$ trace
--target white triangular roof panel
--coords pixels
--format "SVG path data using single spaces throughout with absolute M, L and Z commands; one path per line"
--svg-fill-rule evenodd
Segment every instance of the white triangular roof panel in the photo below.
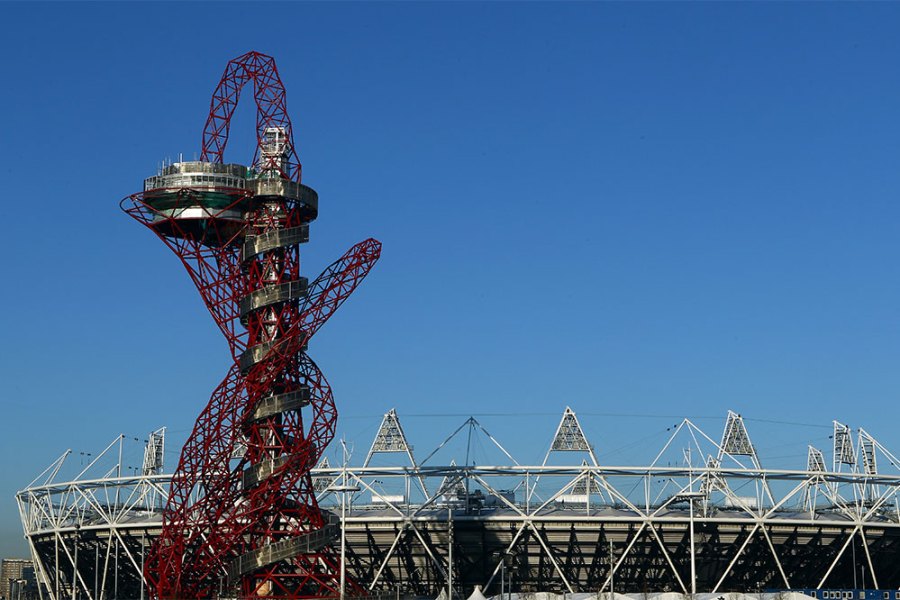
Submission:
M 590 452 L 592 449 L 585 436 L 574 412 L 567 406 L 562 418 L 551 445 L 551 451 L 575 451 Z

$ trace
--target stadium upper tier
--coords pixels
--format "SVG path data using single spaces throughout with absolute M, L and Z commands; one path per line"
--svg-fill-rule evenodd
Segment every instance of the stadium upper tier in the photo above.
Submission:
M 471 417 L 437 448 L 456 436 L 485 438 L 509 461 L 501 465 L 429 465 L 434 452 L 417 462 L 394 410 L 385 415 L 363 464 L 332 466 L 325 461 L 312 473 L 321 506 L 338 518 L 344 511 L 348 573 L 363 589 L 433 597 L 446 587 L 452 571 L 453 588 L 465 598 L 479 584 L 487 595 L 506 591 L 607 592 L 612 588 L 623 593 L 756 591 L 776 589 L 900 588 L 900 462 L 869 433 L 834 422 L 830 465 L 824 452 L 809 446 L 806 470 L 764 469 L 741 416 L 729 411 L 722 435 L 714 440 L 688 419 L 678 425 L 652 462 L 644 466 L 601 465 L 574 412 L 566 408 L 542 465 L 521 465 Z M 162 473 L 162 434 L 156 431 L 148 442 L 142 469 L 130 476 L 123 475 L 121 464 L 92 479 L 89 472 L 116 451 L 116 441 L 71 481 L 57 482 L 66 454 L 17 496 L 25 533 L 47 594 L 52 598 L 143 597 L 141 575 L 145 553 L 159 533 L 170 477 Z M 378 466 L 378 455 L 395 452 L 406 465 Z M 685 459 L 671 467 L 673 452 Z

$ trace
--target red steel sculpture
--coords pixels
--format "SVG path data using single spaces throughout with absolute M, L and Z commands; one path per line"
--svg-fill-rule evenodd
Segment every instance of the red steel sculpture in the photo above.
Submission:
M 330 386 L 305 350 L 311 337 L 355 289 L 380 257 L 381 244 L 372 238 L 356 244 L 311 283 L 301 276 L 299 244 L 308 241 L 309 224 L 318 214 L 317 192 L 299 182 L 301 171 L 286 110 L 285 91 L 272 58 L 254 51 L 230 61 L 213 97 L 204 133 L 201 161 L 171 163 L 145 181 L 144 191 L 122 200 L 124 211 L 153 231 L 180 258 L 229 345 L 234 362 L 201 413 L 183 449 L 163 515 L 163 532 L 153 547 L 144 571 L 156 598 L 267 597 L 290 599 L 339 595 L 338 559 L 331 547 L 339 524 L 317 505 L 310 473 L 335 433 L 337 415 Z M 257 149 L 251 167 L 222 163 L 231 119 L 243 86 L 252 81 L 257 108 Z

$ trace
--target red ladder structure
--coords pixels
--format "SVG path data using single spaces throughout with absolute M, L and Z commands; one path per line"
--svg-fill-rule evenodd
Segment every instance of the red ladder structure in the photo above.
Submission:
M 144 572 L 156 598 L 266 597 L 277 598 L 307 598 L 339 595 L 339 561 L 331 547 L 339 524 L 317 505 L 310 473 L 335 433 L 337 414 L 330 386 L 306 351 L 309 340 L 363 280 L 380 256 L 381 244 L 372 238 L 356 244 L 311 283 L 300 275 L 300 244 L 308 241 L 309 223 L 318 216 L 318 197 L 314 190 L 300 183 L 301 167 L 297 159 L 283 85 L 272 57 L 251 52 L 230 61 L 214 94 L 204 132 L 201 161 L 170 163 L 145 181 L 144 191 L 122 200 L 123 210 L 155 233 L 180 258 L 231 349 L 233 364 L 201 413 L 183 449 L 163 515 L 163 532 L 151 551 Z M 257 110 L 257 147 L 251 167 L 222 163 L 232 116 L 243 87 L 252 81 Z

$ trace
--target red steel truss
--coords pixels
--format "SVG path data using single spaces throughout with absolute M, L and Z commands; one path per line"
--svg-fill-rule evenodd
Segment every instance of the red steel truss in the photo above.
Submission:
M 201 160 L 222 164 L 230 130 L 230 122 L 244 85 L 251 80 L 254 84 L 254 96 L 257 107 L 257 150 L 253 163 L 257 163 L 260 156 L 259 150 L 267 127 L 280 127 L 284 129 L 290 143 L 292 160 L 288 168 L 280 168 L 276 165 L 267 165 L 278 168 L 284 177 L 300 182 L 301 168 L 294 151 L 293 136 L 290 119 L 287 113 L 285 90 L 272 57 L 251 51 L 229 62 L 218 86 L 213 94 L 208 118 L 204 127 Z
M 163 516 L 163 531 L 152 550 L 144 572 L 157 598 L 263 597 L 298 598 L 339 595 L 338 560 L 331 546 L 338 524 L 318 506 L 309 473 L 334 435 L 337 415 L 329 383 L 305 350 L 310 339 L 360 283 L 380 257 L 381 244 L 372 238 L 356 244 L 311 283 L 300 275 L 300 244 L 308 239 L 308 225 L 317 215 L 317 195 L 301 183 L 283 87 L 272 58 L 252 51 L 230 62 L 215 93 L 204 132 L 202 161 L 171 165 L 145 183 L 145 191 L 124 199 L 123 210 L 156 233 L 181 260 L 228 343 L 234 362 L 200 415 L 182 451 Z M 231 118 L 243 85 L 252 81 L 257 105 L 258 144 L 252 168 L 222 164 Z

